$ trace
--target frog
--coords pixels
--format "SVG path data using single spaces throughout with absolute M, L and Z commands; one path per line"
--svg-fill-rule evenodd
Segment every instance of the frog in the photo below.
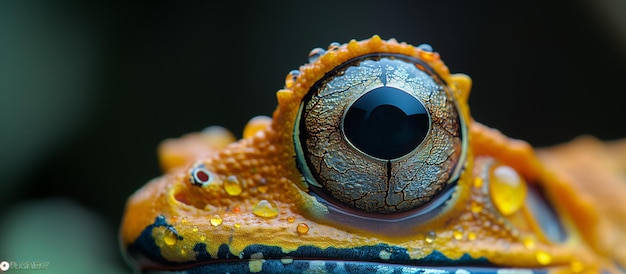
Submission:
M 451 72 L 429 44 L 414 45 L 374 35 L 369 39 L 330 44 L 327 48 L 315 48 L 308 54 L 308 62 L 287 74 L 284 87 L 276 92 L 278 104 L 271 117 L 257 115 L 244 128 L 242 138 L 238 140 L 226 129 L 217 126 L 164 141 L 157 148 L 163 175 L 148 182 L 128 198 L 119 233 L 119 242 L 127 262 L 138 272 L 180 273 L 587 273 L 624 273 L 626 260 L 626 140 L 602 141 L 586 135 L 559 146 L 536 149 L 524 141 L 512 138 L 473 119 L 467 102 L 473 81 L 465 74 Z

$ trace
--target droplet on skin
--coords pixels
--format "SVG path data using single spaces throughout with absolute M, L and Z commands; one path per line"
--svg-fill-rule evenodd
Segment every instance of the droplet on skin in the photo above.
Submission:
M 224 188 L 228 195 L 233 196 L 239 196 L 242 192 L 242 188 L 241 183 L 238 177 L 234 175 L 229 175 L 226 179 L 223 184 Z
M 428 243 L 433 243 L 435 241 L 436 237 L 436 233 L 434 231 L 430 231 L 426 233 L 425 237 L 425 241 Z
M 426 61 L 432 61 L 435 59 L 433 49 L 429 44 L 422 44 L 417 47 L 421 50 L 418 53 L 419 57 Z
M 383 260 L 389 260 L 391 257 L 392 253 L 386 250 L 381 250 L 379 253 L 379 258 Z
M 579 273 L 583 272 L 584 268 L 584 266 L 582 262 L 574 260 L 570 264 L 570 269 L 572 272 L 573 273 Z
M 470 205 L 472 213 L 479 213 L 483 210 L 483 206 L 479 202 L 473 201 L 472 201 Z
M 417 48 L 425 52 L 433 52 L 433 49 L 431 45 L 427 44 L 419 44 Z
M 165 236 L 164 234 L 163 241 L 164 241 L 166 245 L 170 246 L 175 245 L 178 239 L 177 235 L 176 235 L 171 231 L 168 229 L 165 230 Z
M 223 220 L 220 215 L 214 215 L 210 218 L 210 222 L 212 226 L 218 226 L 222 224 Z
M 483 179 L 480 177 L 476 177 L 473 182 L 474 189 L 475 188 L 481 188 L 483 184 Z
M 327 51 L 336 50 L 340 47 L 341 44 L 337 42 L 334 42 L 330 43 L 327 49 L 329 50 Z
M 182 217 L 181 220 L 181 224 L 183 224 L 184 225 L 188 223 L 187 217 Z
M 299 223 L 296 228 L 296 230 L 299 235 L 303 235 L 308 233 L 309 229 L 309 226 L 307 224 L 303 223 Z
M 287 88 L 291 88 L 294 86 L 298 76 L 300 75 L 300 72 L 297 70 L 293 70 L 289 72 L 285 79 L 285 87 Z
M 287 219 L 288 222 L 291 223 L 295 222 L 295 217 L 293 216 L 289 216 Z
M 523 206 L 527 191 L 527 187 L 526 183 L 513 168 L 506 166 L 497 166 L 491 173 L 489 185 L 491 198 L 495 206 L 503 216 L 507 216 L 511 215 L 518 211 Z
M 308 58 L 309 62 L 314 62 L 322 55 L 326 52 L 324 49 L 320 48 L 315 48 L 309 53 Z
M 239 223 L 235 223 L 234 226 L 236 228 L 240 228 L 241 226 L 241 224 Z
M 537 251 L 535 254 L 536 259 L 539 264 L 543 265 L 547 265 L 551 263 L 552 259 L 550 254 L 544 251 Z
M 535 240 L 533 236 L 525 236 L 522 241 L 524 246 L 528 249 L 534 249 L 535 247 Z
M 463 237 L 463 229 L 459 227 L 460 228 L 456 228 L 453 232 L 453 237 L 457 240 L 461 240 Z
M 468 240 L 472 241 L 476 239 L 477 237 L 476 233 L 474 232 L 469 232 L 468 235 Z
M 194 232 L 198 232 L 198 227 L 197 226 L 193 226 L 192 231 Z
M 269 218 L 273 218 L 277 216 L 279 212 L 278 208 L 274 203 L 267 200 L 260 200 L 253 208 L 253 214 L 260 217 Z

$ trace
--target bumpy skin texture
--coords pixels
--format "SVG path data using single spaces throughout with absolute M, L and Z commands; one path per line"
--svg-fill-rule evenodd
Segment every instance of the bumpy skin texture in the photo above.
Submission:
M 235 142 L 232 134 L 218 128 L 165 141 L 158 150 L 165 174 L 148 183 L 129 198 L 120 231 L 121 245 L 130 263 L 139 270 L 160 269 L 164 270 L 187 269 L 198 271 L 269 271 L 279 269 L 328 271 L 349 270 L 416 270 L 446 265 L 467 268 L 478 266 L 495 271 L 499 268 L 523 268 L 538 272 L 619 272 L 626 264 L 626 142 L 604 143 L 591 138 L 584 138 L 565 145 L 536 152 L 525 142 L 508 138 L 497 131 L 472 120 L 467 102 L 472 80 L 461 74 L 451 74 L 436 53 L 393 40 L 385 41 L 376 36 L 369 39 L 336 46 L 311 63 L 300 66 L 298 77 L 288 76 L 285 87 L 277 92 L 278 106 L 271 118 L 256 117 L 245 127 L 243 139 Z M 334 68 L 352 58 L 371 53 L 395 53 L 417 58 L 430 66 L 446 83 L 467 126 L 468 143 L 464 167 L 449 199 L 427 218 L 418 222 L 400 221 L 383 229 L 376 229 L 376 220 L 362 224 L 346 222 L 332 216 L 327 205 L 318 201 L 297 165 L 293 133 L 301 103 L 313 84 Z M 495 178 L 498 167 L 504 167 L 520 177 L 517 187 L 508 193 L 497 186 L 499 181 L 510 179 Z M 543 207 L 537 207 L 537 195 L 518 196 L 530 189 L 541 189 L 547 199 Z M 361 269 L 354 261 L 373 262 L 377 264 Z M 204 186 L 193 185 L 194 175 L 205 182 Z M 501 195 L 511 195 L 511 201 L 521 197 L 519 205 L 506 199 Z M 550 232 L 550 226 L 559 228 L 561 232 Z M 552 208 L 555 214 L 549 216 L 547 208 Z M 207 172 L 198 176 L 199 168 Z

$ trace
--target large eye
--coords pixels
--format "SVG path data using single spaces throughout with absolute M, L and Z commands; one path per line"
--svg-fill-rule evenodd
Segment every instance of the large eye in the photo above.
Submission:
M 452 95 L 444 83 L 426 64 L 412 57 L 390 54 L 372 54 L 353 59 L 344 63 L 328 73 L 313 86 L 302 102 L 295 127 L 295 141 L 299 165 L 313 193 L 342 208 L 353 208 L 370 213 L 386 213 L 403 212 L 420 208 L 431 201 L 454 183 L 458 176 L 464 141 L 464 127 Z

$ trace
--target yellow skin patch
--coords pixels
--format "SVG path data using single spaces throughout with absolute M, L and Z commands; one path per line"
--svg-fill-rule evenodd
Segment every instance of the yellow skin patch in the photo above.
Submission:
M 472 120 L 467 102 L 471 85 L 470 77 L 462 74 L 451 74 L 436 52 L 425 51 L 411 45 L 375 36 L 368 40 L 352 41 L 328 51 L 311 63 L 301 66 L 297 77 L 288 76 L 285 88 L 277 92 L 278 106 L 271 117 L 256 117 L 245 127 L 243 140 L 235 141 L 232 134 L 218 127 L 163 142 L 158 150 L 164 175 L 151 181 L 129 198 L 120 231 L 121 245 L 127 247 L 136 241 L 140 234 L 160 216 L 175 229 L 180 239 L 165 227 L 155 227 L 151 235 L 163 258 L 170 262 L 186 262 L 196 260 L 196 243 L 204 243 L 208 254 L 215 258 L 221 245 L 226 244 L 232 254 L 239 254 L 249 245 L 257 244 L 280 247 L 285 254 L 302 246 L 351 248 L 381 244 L 405 248 L 412 259 L 424 258 L 436 250 L 452 260 L 467 254 L 473 258 L 483 257 L 497 265 L 509 267 L 544 268 L 561 273 L 576 272 L 619 271 L 616 263 L 626 267 L 626 206 L 622 206 L 626 198 L 626 141 L 608 144 L 590 138 L 577 140 L 569 144 L 536 152 L 527 143 L 509 138 Z M 396 53 L 416 58 L 427 64 L 444 80 L 456 100 L 459 113 L 467 123 L 468 146 L 465 166 L 452 196 L 441 212 L 426 222 L 407 225 L 405 234 L 400 235 L 348 227 L 326 218 L 329 209 L 309 194 L 309 187 L 296 164 L 293 132 L 301 102 L 312 86 L 328 72 L 349 59 L 371 53 Z M 563 242 L 554 242 L 545 235 L 525 196 L 527 189 L 533 185 L 539 185 L 561 219 L 569 237 Z M 194 171 L 202 165 L 207 174 L 194 173 L 207 182 L 202 186 L 192 185 Z M 496 199 L 499 190 L 511 199 Z M 390 255 L 381 251 L 380 258 L 385 261 Z

